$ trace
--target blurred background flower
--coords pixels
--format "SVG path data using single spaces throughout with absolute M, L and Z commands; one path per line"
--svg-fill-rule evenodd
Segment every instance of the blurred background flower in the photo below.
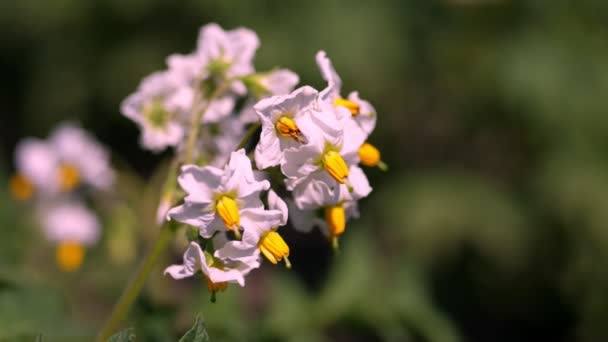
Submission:
M 227 29 L 243 26 L 256 30 L 262 44 L 254 64 L 260 70 L 283 66 L 300 74 L 301 82 L 322 89 L 325 83 L 316 70 L 314 54 L 325 49 L 343 79 L 343 93 L 357 90 L 376 107 L 379 119 L 372 139 L 391 171 L 367 170 L 374 193 L 360 204 L 361 218 L 349 224 L 341 242 L 342 252 L 335 257 L 321 233 L 307 235 L 285 230 L 293 270 L 267 266 L 252 273 L 246 288 L 229 287 L 212 305 L 202 277 L 177 282 L 162 276 L 162 266 L 179 261 L 187 240 L 182 234 L 146 286 L 125 326 L 134 326 L 140 341 L 173 341 L 191 325 L 197 312 L 202 312 L 212 340 L 382 340 L 445 341 L 604 340 L 608 338 L 608 269 L 603 262 L 608 256 L 608 108 L 603 97 L 608 91 L 607 3 L 602 0 L 560 1 L 488 0 L 400 1 L 237 1 L 205 2 L 129 1 L 26 0 L 0 2 L 0 101 L 4 118 L 0 130 L 0 174 L 6 185 L 0 193 L 0 340 L 27 339 L 41 332 L 51 341 L 90 340 L 157 231 L 153 229 L 167 153 L 157 155 L 138 148 L 138 128 L 119 113 L 119 104 L 147 74 L 162 68 L 167 54 L 191 52 L 200 25 L 214 20 Z M 8 190 L 9 176 L 14 173 L 13 150 L 23 136 L 45 137 L 57 121 L 78 122 L 111 150 L 117 173 L 115 198 L 95 201 L 105 233 L 99 244 L 87 251 L 87 259 L 79 272 L 64 274 L 54 265 L 52 245 L 44 241 L 27 205 L 12 200 Z

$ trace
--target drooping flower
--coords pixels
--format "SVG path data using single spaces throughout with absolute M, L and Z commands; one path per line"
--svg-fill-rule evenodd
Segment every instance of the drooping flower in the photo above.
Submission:
M 334 68 L 332 63 L 324 51 L 319 51 L 316 56 L 316 60 L 322 76 L 327 82 L 327 87 L 319 93 L 319 97 L 322 102 L 329 106 L 340 106 L 348 109 L 351 114 L 353 119 L 368 136 L 374 130 L 377 117 L 376 112 L 372 105 L 367 101 L 360 98 L 358 92 L 354 91 L 349 94 L 347 98 L 343 98 L 341 94 L 342 81 Z
M 199 244 L 192 241 L 183 256 L 183 264 L 179 265 L 173 265 L 166 268 L 164 273 L 169 275 L 175 279 L 181 279 L 192 276 L 201 270 L 206 279 L 208 288 L 212 293 L 226 289 L 227 283 L 237 283 L 241 286 L 245 286 L 245 276 L 252 270 L 260 266 L 259 256 L 252 255 L 248 258 L 241 258 L 237 260 L 226 259 L 222 260 L 203 250 Z M 221 233 L 212 239 L 214 247 L 218 248 L 222 248 L 227 241 Z
M 182 205 L 173 208 L 167 213 L 170 219 L 176 220 L 199 228 L 201 237 L 209 238 L 217 231 L 223 231 L 227 229 L 240 236 L 242 212 L 246 209 L 263 208 L 263 204 L 259 198 L 260 192 L 269 189 L 270 183 L 266 180 L 256 180 L 250 162 L 243 149 L 232 153 L 228 164 L 222 170 L 212 166 L 200 167 L 193 165 L 186 165 L 182 167 L 182 171 L 178 179 L 180 185 L 187 194 Z
M 127 97 L 121 104 L 121 112 L 136 123 L 141 128 L 140 142 L 143 147 L 152 151 L 159 152 L 170 146 L 177 146 L 184 137 L 184 131 L 183 122 L 191 106 L 193 93 L 178 90 L 179 83 L 175 80 L 175 75 L 168 71 L 154 72 L 142 80 L 136 92 Z
M 57 244 L 56 255 L 56 261 L 59 267 L 63 271 L 70 272 L 75 271 L 81 267 L 85 254 L 85 248 L 94 244 L 98 241 L 100 234 L 100 226 L 95 214 L 79 202 L 72 200 L 68 200 L 57 203 L 46 203 L 39 210 L 38 215 L 45 235 L 47 239 Z
M 244 210 L 241 217 L 241 221 L 244 228 L 244 232 L 242 240 L 229 241 L 220 249 L 215 252 L 215 256 L 221 259 L 225 259 L 238 260 L 262 253 L 271 263 L 276 264 L 283 259 L 289 269 L 291 266 L 288 259 L 290 251 L 289 247 L 277 231 L 279 227 L 287 224 L 288 210 L 286 203 L 271 189 L 268 194 L 268 201 L 269 211 L 259 208 Z
M 319 210 L 302 210 L 297 207 L 293 201 L 289 201 L 288 204 L 290 215 L 290 221 L 294 228 L 298 231 L 305 233 L 311 232 L 314 227 L 318 227 L 321 231 L 332 243 L 336 248 L 338 243 L 338 238 L 343 234 L 350 219 L 358 218 L 359 214 L 357 201 L 352 200 L 348 201 L 341 201 L 336 204 L 323 207 L 319 217 Z

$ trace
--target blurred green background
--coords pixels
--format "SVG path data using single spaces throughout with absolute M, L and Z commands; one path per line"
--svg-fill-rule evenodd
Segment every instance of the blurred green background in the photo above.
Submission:
M 164 58 L 173 52 L 188 53 L 193 49 L 199 26 L 214 20 L 227 29 L 245 26 L 257 31 L 262 43 L 255 61 L 261 71 L 278 65 L 297 71 L 303 84 L 324 87 L 313 58 L 316 50 L 325 49 L 344 80 L 345 90 L 357 90 L 374 104 L 379 114 L 378 126 L 370 140 L 380 147 L 391 171 L 366 170 L 375 191 L 361 203 L 362 218 L 348 225 L 339 255 L 335 256 L 320 235 L 286 234 L 294 270 L 265 265 L 250 276 L 246 288 L 231 287 L 212 305 L 201 278 L 176 282 L 161 275 L 162 267 L 178 261 L 186 238 L 182 236 L 151 278 L 124 326 L 133 326 L 140 341 L 174 341 L 191 325 L 196 314 L 202 311 L 212 340 L 307 341 L 608 341 L 608 110 L 608 2 L 603 0 L 555 1 L 495 0 L 393 1 L 289 1 L 25 0 L 0 2 L 0 111 L 0 174 L 4 180 L 13 172 L 12 152 L 17 141 L 24 136 L 45 136 L 55 123 L 66 119 L 80 122 L 110 148 L 121 174 L 120 205 L 101 206 L 105 227 L 104 240 L 88 254 L 83 270 L 75 274 L 63 275 L 52 265 L 52 249 L 34 227 L 28 207 L 12 202 L 5 186 L 0 194 L 0 340 L 30 340 L 40 332 L 50 341 L 90 341 L 155 234 L 153 221 L 160 177 L 156 170 L 169 154 L 153 155 L 138 148 L 138 128 L 118 112 L 120 101 L 133 91 L 142 77 L 164 66 Z

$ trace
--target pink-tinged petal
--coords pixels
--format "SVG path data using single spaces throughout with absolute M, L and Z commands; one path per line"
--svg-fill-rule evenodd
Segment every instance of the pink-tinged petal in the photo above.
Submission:
M 232 153 L 229 163 L 226 168 L 222 183 L 227 191 L 236 191 L 239 198 L 243 198 L 270 188 L 270 184 L 267 180 L 257 181 L 254 176 L 250 160 L 246 155 L 244 149 L 239 149 L 241 150 Z
M 181 173 L 178 177 L 178 182 L 183 190 L 187 193 L 186 202 L 208 204 L 213 201 L 213 191 L 219 187 L 224 170 L 212 166 L 202 167 L 194 165 L 186 165 L 181 168 Z
M 322 76 L 327 82 L 327 87 L 320 92 L 319 96 L 323 101 L 332 100 L 335 98 L 340 96 L 342 82 L 339 76 L 335 70 L 330 60 L 326 55 L 325 51 L 319 51 L 316 55 L 316 61 L 319 68 Z
M 15 155 L 16 169 L 41 190 L 50 192 L 54 192 L 58 190 L 58 185 L 56 179 L 56 170 L 59 162 L 57 154 L 50 144 L 38 139 L 32 138 L 26 138 L 19 142 L 16 148 Z
M 198 227 L 200 230 L 201 236 L 208 238 L 212 236 L 215 231 L 217 231 L 217 226 L 212 224 L 216 216 L 214 212 L 209 209 L 208 205 L 192 203 L 185 203 L 185 204 L 172 208 L 167 214 L 168 219 L 172 219 L 193 226 Z
M 295 229 L 300 232 L 307 233 L 311 232 L 317 222 L 316 214 L 316 210 L 302 210 L 298 208 L 293 200 L 288 200 L 287 202 L 289 210 L 290 215 L 289 220 Z
M 350 167 L 348 181 L 352 188 L 352 192 L 349 193 L 349 198 L 353 200 L 357 200 L 363 198 L 367 196 L 371 193 L 372 189 L 366 176 L 364 172 L 360 167 L 354 165 Z
M 367 101 L 360 98 L 357 91 L 354 91 L 349 94 L 348 99 L 358 104 L 359 104 L 359 114 L 354 118 L 367 135 L 371 134 L 375 128 L 377 118 L 377 114 L 375 108 Z
M 292 91 L 294 87 L 298 84 L 299 80 L 299 76 L 290 70 L 286 69 L 280 69 L 271 72 L 260 80 L 262 84 L 269 91 L 271 95 L 282 95 L 287 94 Z
M 257 168 L 261 170 L 270 167 L 275 166 L 280 164 L 283 158 L 283 153 L 280 146 L 280 141 L 276 134 L 276 130 L 273 124 L 266 119 L 262 121 L 263 124 L 259 142 L 258 143 L 255 150 L 255 159 Z
M 323 206 L 335 204 L 339 202 L 340 190 L 340 184 L 335 181 L 330 175 L 325 172 L 317 172 L 310 175 L 294 189 L 293 194 L 295 202 L 298 208 L 304 210 L 309 210 L 316 209 Z
M 206 263 L 204 254 L 200 246 L 196 242 L 191 242 L 189 246 L 184 254 L 183 259 L 183 265 L 173 265 L 166 268 L 164 272 L 165 275 L 169 274 L 172 278 L 177 279 L 181 279 L 192 276 L 200 269 L 202 264 Z
M 271 189 L 268 193 L 268 205 L 270 210 L 278 210 L 281 214 L 281 222 L 277 225 L 282 226 L 286 224 L 288 219 L 288 208 L 286 203 Z
M 69 241 L 81 243 L 85 245 L 93 245 L 99 240 L 100 234 L 100 225 L 96 214 L 78 202 L 64 202 L 66 203 L 54 204 L 44 207 L 40 210 L 39 217 L 46 237 L 51 241 L 59 243 L 65 241 Z

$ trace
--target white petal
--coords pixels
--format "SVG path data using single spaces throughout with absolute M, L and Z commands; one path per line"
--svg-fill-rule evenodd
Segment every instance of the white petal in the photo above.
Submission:
M 316 55 L 316 61 L 319 68 L 322 76 L 327 82 L 327 87 L 319 93 L 319 97 L 324 100 L 333 99 L 340 96 L 342 82 L 339 76 L 335 70 L 330 60 L 326 55 L 325 51 L 319 51 Z
M 191 242 L 189 246 L 184 254 L 183 259 L 183 265 L 173 265 L 166 268 L 164 272 L 165 275 L 168 274 L 175 279 L 181 279 L 192 276 L 201 268 L 201 265 L 206 263 L 204 254 L 200 246 L 196 242 Z
M 45 191 L 54 192 L 58 190 L 57 176 L 56 172 L 59 161 L 56 153 L 50 145 L 41 140 L 32 138 L 26 138 L 18 143 L 15 154 L 15 161 L 17 170 L 21 173 L 40 190 Z
M 282 226 L 286 224 L 287 223 L 288 215 L 288 211 L 287 204 L 271 189 L 268 193 L 268 205 L 270 210 L 277 210 L 281 212 L 282 217 L 281 221 L 279 225 Z
M 360 98 L 357 91 L 354 91 L 349 94 L 348 99 L 358 104 L 360 108 L 359 111 L 360 113 L 354 118 L 367 135 L 371 134 L 375 128 L 377 116 L 375 108 L 367 101 Z
M 183 165 L 181 171 L 181 173 L 178 177 L 178 182 L 183 190 L 187 193 L 185 200 L 189 202 L 205 204 L 210 204 L 213 200 L 213 191 L 220 185 L 220 181 L 223 174 L 223 170 L 211 166 L 203 167 L 199 167 L 195 165 Z
M 266 117 L 262 121 L 262 130 L 260 135 L 260 139 L 255 150 L 255 159 L 257 168 L 261 170 L 274 166 L 279 165 L 283 159 L 283 153 L 281 150 L 279 138 L 277 136 L 276 130 L 273 124 Z
M 200 235 L 209 239 L 217 229 L 212 223 L 216 216 L 214 212 L 209 210 L 209 206 L 193 203 L 185 203 L 185 204 L 172 208 L 167 214 L 168 218 L 200 228 Z
M 100 226 L 96 215 L 91 211 L 78 202 L 64 202 L 66 203 L 54 204 L 43 207 L 40 211 L 40 217 L 45 234 L 50 241 L 59 242 L 71 241 L 81 243 L 87 245 L 92 245 L 98 241 L 100 234 Z

